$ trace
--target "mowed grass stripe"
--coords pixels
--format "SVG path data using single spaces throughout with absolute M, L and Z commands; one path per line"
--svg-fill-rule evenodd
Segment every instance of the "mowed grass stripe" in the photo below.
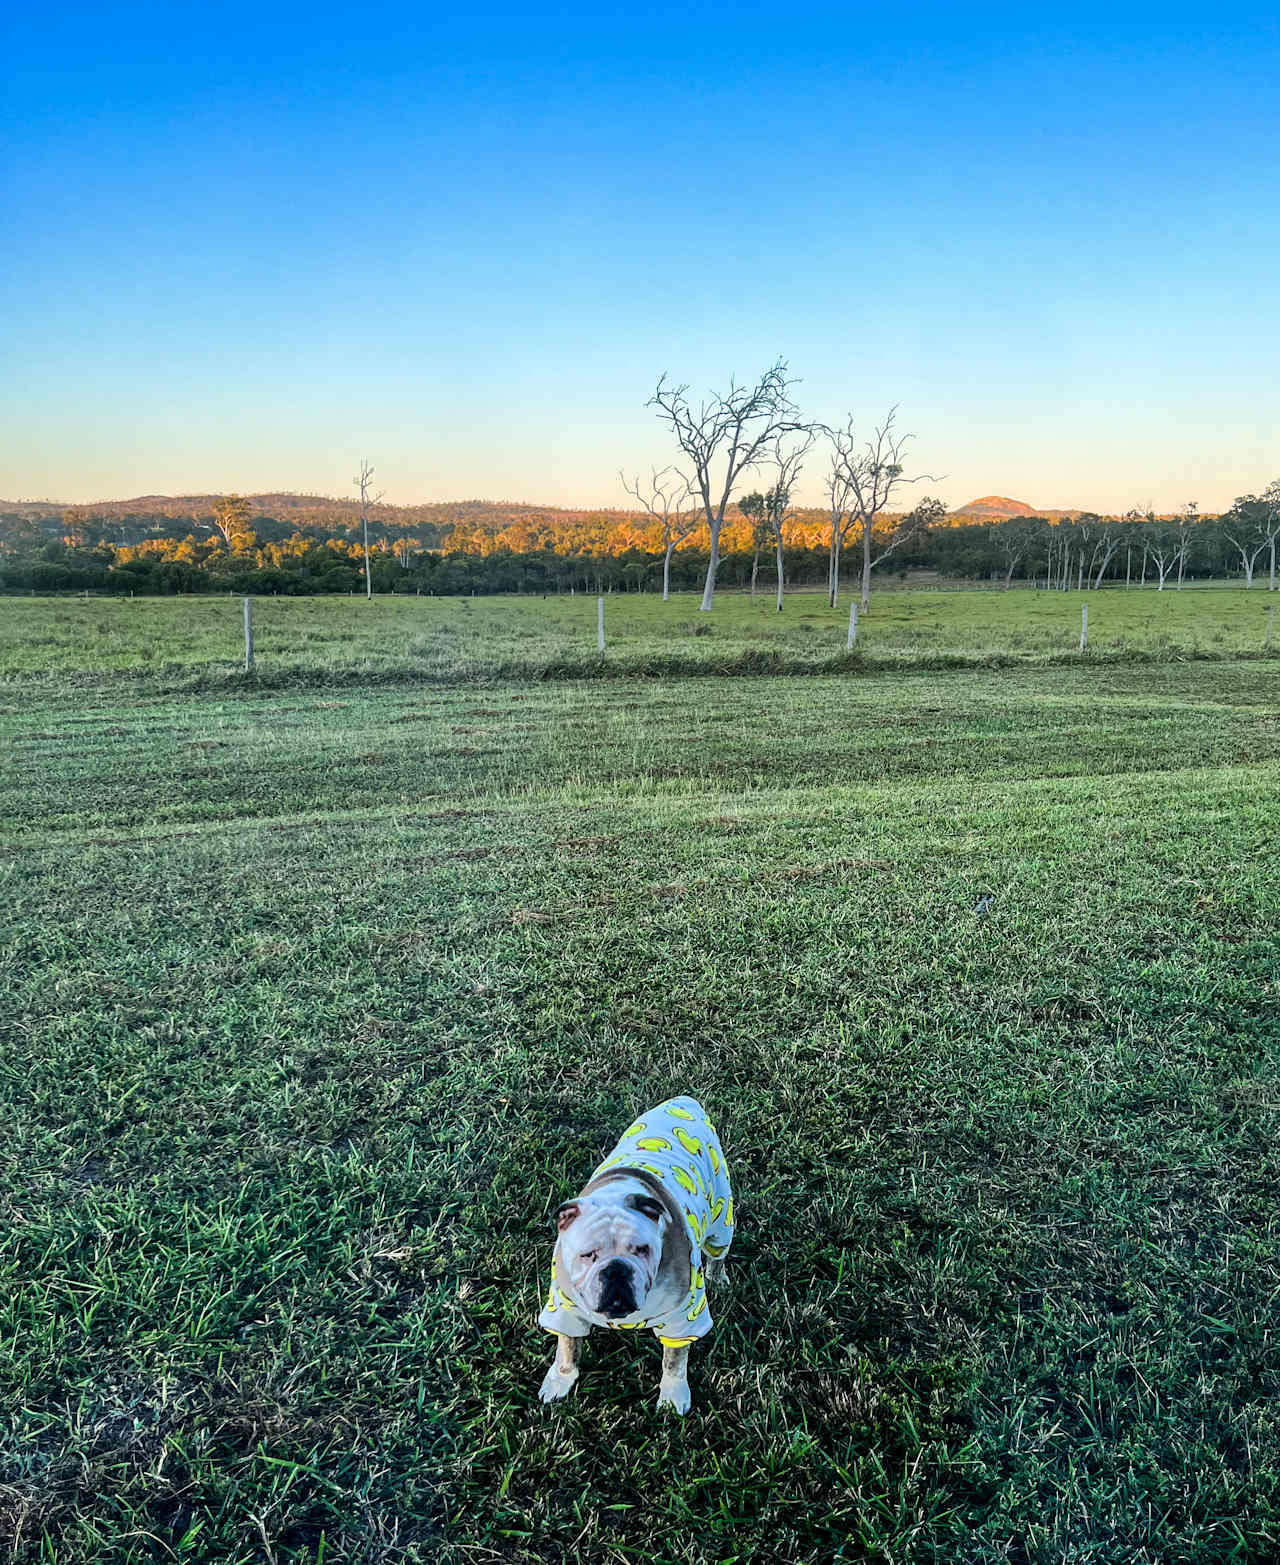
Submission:
M 315 813 L 357 813 L 370 806 L 441 809 L 455 802 L 566 788 L 607 787 L 622 794 L 809 786 L 839 781 L 1085 775 L 1247 764 L 1280 755 L 1280 672 L 1260 664 L 1161 670 L 971 672 L 866 682 L 833 679 L 725 680 L 701 688 L 660 683 L 619 693 L 581 685 L 424 693 L 358 692 L 341 699 L 164 700 L 138 712 L 119 692 L 92 715 L 81 711 L 74 696 L 0 712 L 0 732 L 11 761 L 0 780 L 5 832 L 112 830 Z

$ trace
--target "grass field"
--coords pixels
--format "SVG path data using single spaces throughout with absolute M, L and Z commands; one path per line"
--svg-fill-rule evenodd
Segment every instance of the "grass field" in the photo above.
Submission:
M 359 598 L 264 598 L 255 602 L 255 637 L 259 676 L 270 679 L 293 674 L 445 680 L 598 671 L 594 597 L 418 598 L 387 596 L 367 602 Z M 244 657 L 240 599 L 203 597 L 171 599 L 0 599 L 0 680 L 48 670 L 60 673 L 124 671 L 234 677 Z M 821 593 L 791 595 L 781 616 L 769 598 L 722 593 L 712 615 L 699 614 L 697 597 L 685 594 L 663 604 L 657 596 L 619 594 L 606 599 L 606 672 L 796 671 L 841 663 L 847 643 L 848 601 L 832 611 Z M 1076 594 L 1022 592 L 881 591 L 860 626 L 856 666 L 1066 659 L 1078 655 L 1082 598 Z M 1090 653 L 1095 659 L 1131 656 L 1209 658 L 1262 652 L 1271 593 L 1212 586 L 1178 591 L 1113 589 L 1084 596 L 1090 606 Z M 1272 646 L 1280 657 L 1280 631 Z
M 1280 659 L 904 671 L 844 677 L 389 684 L 349 677 L 326 687 L 176 689 L 124 675 L 70 676 L 105 664 L 48 642 L 44 662 L 0 689 L 0 927 L 0 1559 L 27 1562 L 654 1562 L 1265 1562 L 1280 1556 L 1280 876 Z M 640 1109 L 679 1089 L 701 1096 L 717 1122 L 734 1172 L 740 1226 L 713 1336 L 692 1358 L 693 1411 L 683 1422 L 655 1413 L 656 1345 L 594 1336 L 574 1398 L 552 1412 L 535 1401 L 551 1342 L 533 1326 L 550 1248 L 550 1214 Z M 167 638 L 181 613 L 233 611 L 200 600 L 144 606 Z M 1074 600 L 1011 595 L 996 612 L 1071 611 Z M 1255 619 L 1262 596 L 1221 595 Z M 332 626 L 370 609 L 338 604 Z M 182 661 L 162 638 L 152 663 Z

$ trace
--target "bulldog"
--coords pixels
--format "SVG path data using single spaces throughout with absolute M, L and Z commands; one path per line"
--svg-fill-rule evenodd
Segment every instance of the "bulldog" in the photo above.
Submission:
M 537 1322 L 557 1337 L 556 1355 L 539 1388 L 543 1403 L 563 1399 L 577 1382 L 579 1345 L 592 1328 L 653 1331 L 664 1349 L 658 1403 L 683 1416 L 691 1404 L 686 1365 L 690 1346 L 711 1330 L 705 1283 L 718 1281 L 734 1234 L 733 1197 L 723 1150 L 705 1110 L 691 1097 L 676 1097 L 644 1113 L 625 1133 L 577 1197 L 560 1206 L 555 1217 L 557 1236 L 551 1264 L 550 1290 Z

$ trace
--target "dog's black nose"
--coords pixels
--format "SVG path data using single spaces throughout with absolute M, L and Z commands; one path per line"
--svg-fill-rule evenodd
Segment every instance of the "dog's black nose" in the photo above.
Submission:
M 623 1261 L 615 1259 L 607 1264 L 601 1271 L 601 1291 L 598 1309 L 600 1313 L 611 1318 L 618 1318 L 635 1312 L 637 1307 L 633 1287 L 631 1271 Z

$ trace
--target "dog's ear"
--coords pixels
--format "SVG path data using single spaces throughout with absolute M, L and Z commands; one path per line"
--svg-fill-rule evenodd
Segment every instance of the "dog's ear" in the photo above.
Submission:
M 630 1198 L 630 1203 L 636 1211 L 655 1223 L 660 1220 L 664 1210 L 660 1201 L 650 1196 L 644 1195 L 638 1195 Z
M 558 1232 L 563 1232 L 579 1217 L 581 1208 L 577 1201 L 571 1201 L 561 1205 L 556 1212 L 555 1219 Z

